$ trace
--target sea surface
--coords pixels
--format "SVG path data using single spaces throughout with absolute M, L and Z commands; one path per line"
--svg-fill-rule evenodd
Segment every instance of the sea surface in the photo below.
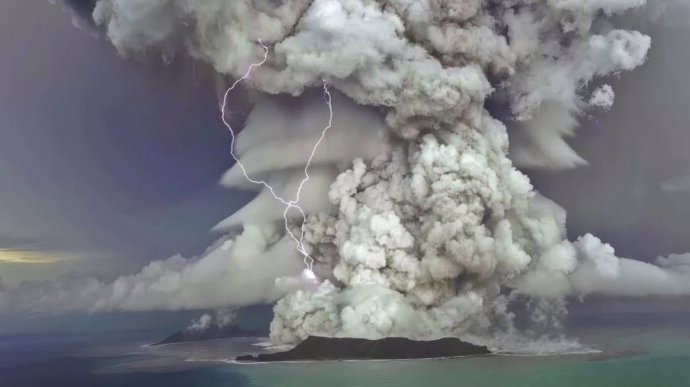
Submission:
M 690 387 L 690 326 L 684 321 L 659 323 L 647 322 L 635 326 L 606 323 L 578 328 L 577 335 L 584 348 L 596 350 L 589 353 L 573 354 L 564 346 L 561 354 L 538 356 L 534 354 L 509 354 L 436 360 L 381 361 L 349 361 L 255 364 L 238 364 L 231 361 L 235 355 L 262 350 L 254 339 L 232 339 L 158 346 L 153 347 L 148 344 L 161 338 L 159 330 L 144 330 L 85 332 L 0 334 L 0 387 L 114 387 L 199 386 L 203 387 L 280 386 L 293 387 L 368 386 L 420 387 L 424 386 L 483 387 L 542 387 Z

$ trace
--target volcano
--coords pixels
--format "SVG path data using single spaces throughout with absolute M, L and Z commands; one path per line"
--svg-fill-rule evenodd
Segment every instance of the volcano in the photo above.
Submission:
M 443 358 L 465 356 L 483 355 L 491 353 L 487 347 L 464 342 L 456 338 L 445 338 L 429 341 L 419 341 L 398 337 L 391 337 L 375 340 L 356 338 L 337 338 L 314 336 L 309 336 L 307 339 L 288 351 L 275 353 L 254 355 L 245 355 L 235 358 L 239 361 L 267 362 L 284 361 L 337 360 L 411 359 L 430 358 Z

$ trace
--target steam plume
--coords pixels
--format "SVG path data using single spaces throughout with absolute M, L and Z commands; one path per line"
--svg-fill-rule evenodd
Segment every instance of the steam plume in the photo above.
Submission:
M 547 321 L 561 313 L 564 296 L 595 293 L 621 295 L 688 294 L 688 256 L 671 256 L 653 265 L 616 257 L 612 248 L 589 234 L 572 243 L 565 238 L 565 211 L 533 190 L 528 178 L 514 167 L 513 159 L 518 165 L 555 168 L 574 167 L 585 163 L 562 138 L 573 134 L 579 114 L 591 108 L 610 108 L 615 94 L 610 86 L 587 87 L 599 78 L 632 70 L 644 63 L 651 41 L 641 32 L 616 28 L 610 18 L 646 5 L 644 0 L 500 0 L 377 0 L 205 0 L 99 0 L 92 15 L 122 55 L 133 55 L 149 49 L 185 50 L 232 78 L 240 75 L 263 54 L 257 39 L 271 46 L 270 60 L 250 78 L 250 87 L 265 93 L 299 95 L 326 80 L 352 100 L 340 106 L 354 122 L 332 132 L 334 144 L 372 139 L 384 122 L 387 129 L 385 153 L 369 147 L 326 151 L 317 159 L 319 169 L 307 205 L 307 238 L 322 281 L 317 287 L 294 289 L 277 303 L 270 336 L 277 343 L 294 343 L 313 333 L 365 337 L 398 335 L 419 338 L 461 334 L 484 334 L 512 329 L 512 302 L 527 298 L 536 320 Z M 116 281 L 97 307 L 140 309 L 155 307 L 206 307 L 239 304 L 277 296 L 267 279 L 290 274 L 292 250 L 275 228 L 256 228 L 251 223 L 269 224 L 275 220 L 262 194 L 256 200 L 218 226 L 224 229 L 243 224 L 245 229 L 237 244 L 259 229 L 262 242 L 229 255 L 246 257 L 246 266 L 233 266 L 236 260 L 211 254 L 195 263 L 154 264 L 137 275 Z M 282 121 L 258 115 L 250 123 L 237 147 L 244 161 L 285 189 L 292 184 L 291 169 L 300 164 L 300 151 L 310 137 L 311 119 L 294 132 L 281 129 Z M 488 99 L 506 107 L 522 140 L 513 145 L 509 159 L 508 129 L 486 109 Z M 209 258 L 231 277 L 194 276 Z M 229 185 L 242 185 L 231 169 L 222 180 Z M 264 279 L 252 285 L 239 280 L 244 273 Z M 237 300 L 226 287 L 236 287 L 248 296 Z M 209 290 L 191 295 L 186 290 L 193 285 Z M 286 147 L 280 158 L 267 157 L 278 147 Z M 281 112 L 268 96 L 266 110 Z M 199 285 L 193 278 L 223 282 Z M 158 271 L 170 265 L 172 279 Z M 139 296 L 138 289 L 155 300 Z

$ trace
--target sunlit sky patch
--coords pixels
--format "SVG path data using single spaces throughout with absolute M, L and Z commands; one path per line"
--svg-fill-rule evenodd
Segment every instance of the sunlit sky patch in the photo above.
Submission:
M 0 248 L 0 264 L 52 264 L 66 260 L 66 258 L 39 251 L 11 249 L 4 249 Z

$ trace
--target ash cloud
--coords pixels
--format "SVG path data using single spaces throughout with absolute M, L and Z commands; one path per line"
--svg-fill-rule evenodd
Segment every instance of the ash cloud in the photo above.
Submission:
M 98 0 L 93 17 L 122 55 L 136 55 L 147 50 L 184 50 L 228 77 L 238 77 L 263 54 L 258 39 L 272 47 L 268 62 L 251 76 L 248 86 L 263 93 L 299 95 L 324 79 L 357 104 L 343 105 L 352 121 L 334 135 L 354 141 L 366 139 L 386 125 L 385 151 L 356 148 L 325 154 L 318 161 L 312 204 L 307 203 L 306 235 L 321 283 L 313 285 L 284 280 L 295 288 L 278 292 L 271 281 L 298 269 L 299 259 L 286 258 L 296 253 L 264 206 L 265 194 L 219 225 L 222 230 L 242 224 L 244 232 L 234 243 L 246 246 L 236 254 L 211 253 L 195 262 L 173 259 L 151 265 L 138 274 L 98 288 L 108 290 L 81 306 L 99 309 L 191 308 L 237 305 L 284 296 L 276 303 L 270 337 L 277 343 L 294 343 L 311 334 L 366 337 L 399 336 L 427 338 L 449 335 L 496 335 L 514 331 L 512 304 L 526 298 L 533 321 L 558 326 L 566 297 L 593 294 L 620 295 L 689 294 L 687 256 L 664 257 L 654 265 L 617 257 L 611 247 L 588 234 L 573 242 L 565 238 L 565 211 L 537 193 L 515 165 L 561 169 L 585 164 L 563 139 L 576 129 L 578 116 L 591 108 L 611 107 L 614 91 L 605 86 L 592 90 L 586 86 L 604 77 L 632 71 L 645 61 L 652 40 L 638 31 L 616 28 L 615 19 L 644 6 L 645 0 L 555 1 L 517 0 L 500 1 L 386 0 L 184 1 Z M 241 157 L 285 189 L 292 185 L 297 158 L 312 130 L 289 132 L 259 122 L 270 118 L 256 116 L 238 144 Z M 508 129 L 484 108 L 490 97 L 506 105 L 522 139 L 509 147 Z M 289 149 L 284 165 L 269 153 L 279 143 Z M 222 180 L 229 185 L 243 185 L 233 169 Z
M 72 23 L 75 27 L 88 33 L 95 37 L 98 36 L 98 32 L 96 28 L 95 23 L 92 17 L 92 14 L 98 0 L 48 0 L 53 4 L 57 5 L 61 7 L 70 14 Z
M 225 236 L 200 257 L 192 259 L 175 256 L 165 260 L 153 261 L 136 274 L 121 277 L 109 282 L 91 276 L 71 274 L 57 280 L 38 283 L 26 282 L 14 287 L 7 287 L 0 294 L 0 311 L 45 312 L 58 312 L 84 310 L 95 312 L 108 311 L 178 310 L 185 309 L 205 309 L 228 305 L 247 305 L 275 300 L 300 285 L 283 276 L 296 275 L 301 271 L 301 261 L 293 248 L 292 241 L 275 237 L 274 226 L 262 226 L 246 225 L 241 234 L 231 240 Z

